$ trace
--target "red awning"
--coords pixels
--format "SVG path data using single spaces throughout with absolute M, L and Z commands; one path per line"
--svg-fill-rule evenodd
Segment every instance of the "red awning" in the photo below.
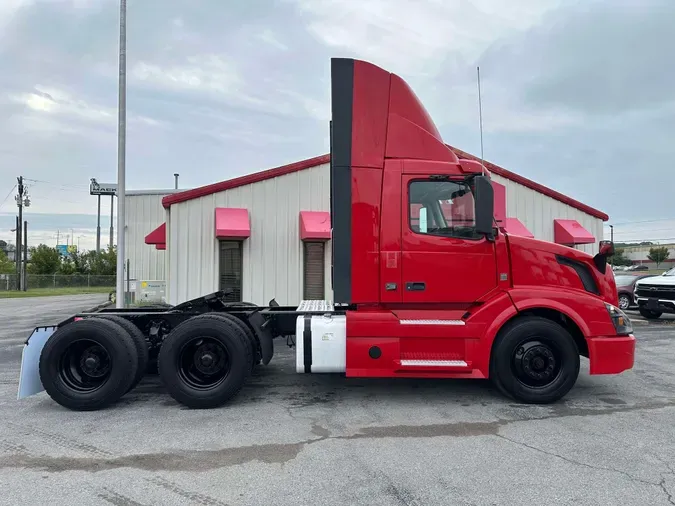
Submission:
M 301 240 L 329 240 L 331 237 L 331 228 L 330 215 L 328 212 L 302 211 L 300 213 L 300 234 Z
M 166 223 L 162 223 L 161 225 L 145 236 L 145 243 L 152 245 L 166 244 Z
M 243 208 L 215 208 L 215 233 L 217 238 L 222 239 L 245 239 L 251 236 L 249 215 L 247 209 Z
M 166 250 L 166 244 L 164 243 L 160 243 L 162 244 L 156 244 L 155 247 L 158 250 Z
M 554 219 L 554 241 L 559 244 L 567 245 L 590 244 L 595 242 L 594 236 L 580 224 L 576 220 L 564 219 Z
M 503 227 L 506 233 L 511 235 L 515 235 L 523 237 L 534 238 L 534 236 L 521 221 L 517 218 L 507 217 L 509 218 L 505 218 Z

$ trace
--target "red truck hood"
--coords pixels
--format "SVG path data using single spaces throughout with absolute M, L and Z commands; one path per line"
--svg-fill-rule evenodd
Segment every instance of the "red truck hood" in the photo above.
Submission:
M 618 298 L 614 276 L 612 269 L 608 265 L 603 275 L 595 264 L 593 256 L 585 252 L 566 246 L 546 241 L 513 235 L 507 235 L 512 266 L 513 285 L 545 285 L 553 287 L 557 286 L 576 289 L 589 293 L 588 287 L 584 284 L 582 276 L 590 275 L 595 282 L 600 297 L 611 304 L 618 305 Z

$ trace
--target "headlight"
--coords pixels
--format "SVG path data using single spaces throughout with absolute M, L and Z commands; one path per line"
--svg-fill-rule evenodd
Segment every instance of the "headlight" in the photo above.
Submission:
M 633 331 L 632 323 L 628 317 L 623 311 L 616 307 L 610 304 L 604 303 L 607 309 L 610 317 L 615 328 L 617 335 L 627 335 L 632 333 Z

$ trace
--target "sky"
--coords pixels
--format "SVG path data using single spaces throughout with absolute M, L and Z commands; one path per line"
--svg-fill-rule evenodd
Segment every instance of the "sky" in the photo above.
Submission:
M 245 2 L 216 0 L 128 0 L 127 83 L 127 189 L 173 188 L 175 172 L 181 188 L 200 186 L 328 152 L 330 57 L 363 58 L 405 78 L 425 104 L 446 142 L 473 154 L 480 154 L 476 67 L 480 65 L 485 159 L 609 213 L 616 241 L 649 239 L 675 243 L 675 205 L 672 161 L 675 157 L 675 69 L 670 52 L 675 45 L 675 2 L 668 0 L 249 0 Z M 0 13 L 0 239 L 12 241 L 16 207 L 12 194 L 17 175 L 27 177 L 31 206 L 25 211 L 30 229 L 29 244 L 53 243 L 69 234 L 86 249 L 95 245 L 96 198 L 88 194 L 89 179 L 116 183 L 119 0 L 1 0 Z M 107 242 L 110 208 L 106 198 L 103 205 L 102 242 Z

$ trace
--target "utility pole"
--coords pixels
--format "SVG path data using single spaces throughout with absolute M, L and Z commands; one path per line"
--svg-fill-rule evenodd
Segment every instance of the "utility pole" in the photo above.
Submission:
M 120 27 L 119 50 L 119 86 L 118 119 L 118 154 L 117 223 L 118 227 L 117 234 L 116 294 L 116 308 L 125 308 L 126 297 L 124 280 L 125 254 L 125 181 L 126 129 L 126 14 L 127 0 L 120 0 Z
M 614 239 L 613 230 L 614 226 L 613 225 L 609 225 L 610 229 L 610 239 L 613 244 L 614 241 L 613 237 Z
M 18 275 L 17 290 L 21 290 L 24 284 L 25 275 L 25 263 L 21 261 L 22 246 L 26 241 L 27 238 L 22 236 L 21 230 L 23 222 L 23 207 L 30 207 L 30 201 L 28 197 L 27 187 L 24 184 L 23 176 L 19 176 L 17 179 L 17 194 L 15 198 L 19 211 L 18 215 L 17 228 L 18 237 L 17 242 L 17 258 L 20 266 Z
M 27 291 L 27 258 L 28 254 L 27 237 L 27 221 L 23 221 L 23 234 L 24 238 L 23 251 L 23 263 L 24 267 L 23 272 L 22 287 L 23 291 Z
M 14 254 L 14 258 L 16 265 L 16 290 L 20 290 L 21 263 L 21 257 L 20 253 L 21 249 L 21 227 L 18 215 L 16 217 L 16 227 L 15 225 L 16 240 L 15 238 L 16 244 Z
M 99 253 L 100 251 L 100 240 L 101 230 L 100 226 L 101 210 L 101 196 L 99 193 L 98 198 L 98 203 L 97 222 L 97 226 L 96 247 L 96 252 Z
M 109 242 L 109 247 L 111 248 L 113 247 L 114 233 L 113 219 L 114 205 L 114 197 L 112 194 L 111 197 L 110 220 Z

